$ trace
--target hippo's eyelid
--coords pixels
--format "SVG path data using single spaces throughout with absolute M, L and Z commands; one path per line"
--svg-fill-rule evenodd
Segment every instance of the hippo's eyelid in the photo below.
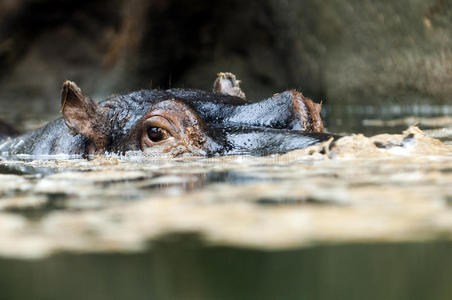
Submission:
M 167 131 L 172 135 L 174 134 L 175 130 L 175 129 L 172 123 L 164 117 L 158 115 L 154 115 L 150 117 L 145 121 L 144 122 L 143 127 L 146 131 L 148 127 L 156 127 L 161 128 Z

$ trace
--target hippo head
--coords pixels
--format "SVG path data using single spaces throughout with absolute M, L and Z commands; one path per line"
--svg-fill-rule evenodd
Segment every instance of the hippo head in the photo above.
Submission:
M 130 151 L 142 151 L 155 154 L 167 153 L 175 156 L 186 153 L 201 155 L 247 153 L 278 153 L 308 146 L 329 139 L 331 135 L 323 134 L 323 126 L 320 114 L 321 106 L 306 98 L 299 92 L 293 90 L 284 92 L 262 101 L 253 103 L 247 102 L 242 94 L 231 95 L 221 89 L 229 84 L 219 84 L 216 80 L 217 89 L 213 92 L 181 89 L 159 90 L 144 90 L 126 95 L 112 97 L 99 103 L 95 102 L 83 94 L 81 90 L 75 83 L 68 81 L 64 83 L 62 93 L 62 111 L 64 123 L 73 135 L 80 135 L 85 138 L 85 148 L 80 151 L 86 154 L 100 154 L 108 152 L 123 153 Z

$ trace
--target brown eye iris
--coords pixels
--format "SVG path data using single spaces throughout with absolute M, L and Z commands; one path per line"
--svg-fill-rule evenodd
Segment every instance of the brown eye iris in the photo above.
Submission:
M 164 140 L 168 138 L 168 132 L 165 130 L 161 128 L 157 127 L 149 127 L 147 131 L 148 136 L 151 141 L 154 142 L 158 142 Z

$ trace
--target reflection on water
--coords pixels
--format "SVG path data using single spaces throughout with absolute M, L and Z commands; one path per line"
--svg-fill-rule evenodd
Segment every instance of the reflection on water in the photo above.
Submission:
M 0 260 L 0 286 L 3 299 L 67 300 L 156 299 L 345 299 L 393 299 L 397 300 L 432 299 L 450 299 L 452 292 L 450 281 L 452 274 L 452 243 L 368 244 L 354 244 L 314 247 L 308 249 L 267 252 L 224 247 L 204 247 L 191 238 L 172 238 L 153 243 L 149 252 L 137 254 L 104 254 L 90 255 L 62 254 L 38 261 Z
M 238 171 L 222 171 L 220 172 L 210 172 L 206 174 L 205 178 L 202 183 L 202 185 L 218 183 L 241 184 L 253 183 L 265 181 L 276 181 L 279 179 L 273 178 L 265 178 L 247 175 L 246 173 Z
M 10 165 L 7 163 L 4 164 L 0 164 L 0 174 L 7 174 L 24 175 L 31 174 L 29 175 L 34 175 L 38 174 L 42 175 L 46 175 L 56 173 L 54 172 L 56 171 L 51 168 L 42 168 L 26 165 Z M 0 157 L 0 162 L 1 160 L 1 155 Z

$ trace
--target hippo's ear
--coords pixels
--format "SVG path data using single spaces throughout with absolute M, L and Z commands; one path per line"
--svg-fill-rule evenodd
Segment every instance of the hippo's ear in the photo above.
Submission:
M 321 117 L 322 103 L 316 103 L 312 101 L 312 100 L 308 98 L 304 98 L 304 102 L 309 111 L 311 122 L 311 130 L 314 132 L 322 132 L 326 131 L 324 129 L 323 122 Z
M 244 99 L 242 100 L 246 100 L 245 94 L 240 87 L 240 82 L 233 73 L 227 72 L 225 73 L 221 72 L 217 74 L 217 77 L 213 85 L 213 92 L 217 92 L 226 95 L 234 96 Z
M 61 97 L 61 110 L 65 124 L 72 134 L 81 134 L 90 140 L 94 145 L 97 153 L 105 151 L 105 150 L 109 143 L 111 133 L 108 127 L 108 108 L 99 105 L 91 99 L 83 94 L 80 88 L 73 82 L 68 81 L 64 81 Z

